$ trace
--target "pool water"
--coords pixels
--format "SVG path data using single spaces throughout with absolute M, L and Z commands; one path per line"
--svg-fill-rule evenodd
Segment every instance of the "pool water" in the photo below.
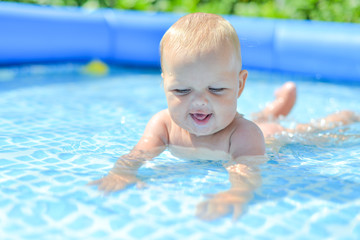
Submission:
M 288 136 L 283 147 L 266 146 L 270 160 L 261 166 L 263 183 L 239 220 L 233 222 L 230 215 L 212 222 L 202 221 L 195 217 L 196 205 L 205 199 L 204 194 L 224 191 L 230 186 L 226 170 L 217 162 L 178 159 L 165 152 L 139 170 L 139 178 L 147 183 L 147 187 L 140 190 L 134 187 L 106 196 L 86 184 L 105 175 L 119 156 L 128 152 L 140 137 L 149 118 L 159 110 L 166 108 L 165 96 L 162 91 L 160 72 L 156 70 L 146 70 L 111 68 L 109 75 L 101 77 L 83 74 L 81 64 L 61 64 L 57 65 L 8 67 L 0 69 L 0 239 L 234 239 L 360 239 L 360 123 L 308 135 Z M 359 97 L 360 85 L 352 85 L 287 74 L 251 70 L 244 93 L 239 100 L 238 110 L 247 117 L 260 109 L 273 98 L 273 91 L 287 80 L 294 80 L 298 86 L 298 102 L 290 116 L 282 122 L 286 125 L 308 121 L 342 109 L 349 109 L 360 113 Z

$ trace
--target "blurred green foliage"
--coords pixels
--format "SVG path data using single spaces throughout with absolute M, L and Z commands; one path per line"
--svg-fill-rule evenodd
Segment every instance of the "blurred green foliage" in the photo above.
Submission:
M 15 2 L 32 3 L 44 5 L 55 5 L 80 6 L 90 8 L 98 8 L 102 7 L 109 8 L 129 9 L 154 11 L 179 12 L 205 12 L 221 14 L 232 14 L 244 16 L 299 19 L 306 19 L 326 21 L 349 22 L 353 22 L 360 23 L 360 0 L 6 0 L 4 1 Z

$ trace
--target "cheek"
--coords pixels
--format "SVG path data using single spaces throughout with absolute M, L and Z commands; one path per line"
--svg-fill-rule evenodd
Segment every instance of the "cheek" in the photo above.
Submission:
M 236 110 L 237 104 L 237 98 L 233 96 L 228 96 L 221 98 L 217 99 L 214 102 L 220 110 L 225 111 L 232 111 Z
M 180 99 L 180 98 L 172 94 L 170 94 L 167 96 L 167 100 L 168 108 L 172 113 L 173 117 L 174 116 L 181 114 L 182 112 L 186 110 L 186 102 L 184 99 Z
M 216 110 L 219 120 L 227 124 L 232 121 L 236 114 L 237 110 L 237 102 L 236 98 L 223 98 L 225 99 L 218 100 L 216 103 Z

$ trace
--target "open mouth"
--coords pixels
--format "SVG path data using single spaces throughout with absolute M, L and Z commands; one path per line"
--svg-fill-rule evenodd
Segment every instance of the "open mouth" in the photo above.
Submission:
M 213 114 L 209 114 L 193 113 L 195 114 L 190 114 L 192 118 L 197 124 L 202 125 L 206 124 L 210 119 L 212 115 Z

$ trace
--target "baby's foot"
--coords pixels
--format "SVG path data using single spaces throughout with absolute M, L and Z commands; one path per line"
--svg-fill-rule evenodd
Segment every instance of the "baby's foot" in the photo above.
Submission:
M 254 115 L 253 117 L 255 121 L 259 121 L 260 122 L 274 120 L 280 117 L 281 116 L 287 116 L 293 107 L 296 101 L 296 86 L 294 82 L 285 82 L 287 83 L 283 84 L 280 88 L 275 91 L 275 100 L 266 106 L 264 110 L 259 113 L 255 114 Z
M 296 127 L 296 131 L 299 132 L 309 132 L 317 130 L 328 130 L 336 127 L 350 124 L 356 122 L 360 122 L 360 115 L 359 115 L 354 112 L 347 110 L 343 110 L 329 115 L 323 118 L 317 120 L 313 120 L 311 123 L 307 124 L 298 124 Z
M 360 120 L 360 115 L 359 115 L 352 111 L 347 110 L 344 110 L 337 112 L 326 117 L 321 120 L 325 121 L 327 123 L 338 123 L 344 125 L 350 124 L 355 122 L 359 122 Z
M 269 113 L 273 115 L 273 117 L 277 118 L 280 116 L 287 116 L 290 112 L 294 105 L 296 101 L 296 86 L 294 82 L 286 82 L 283 86 L 276 90 L 275 94 L 276 98 L 272 104 L 271 108 L 269 109 Z

